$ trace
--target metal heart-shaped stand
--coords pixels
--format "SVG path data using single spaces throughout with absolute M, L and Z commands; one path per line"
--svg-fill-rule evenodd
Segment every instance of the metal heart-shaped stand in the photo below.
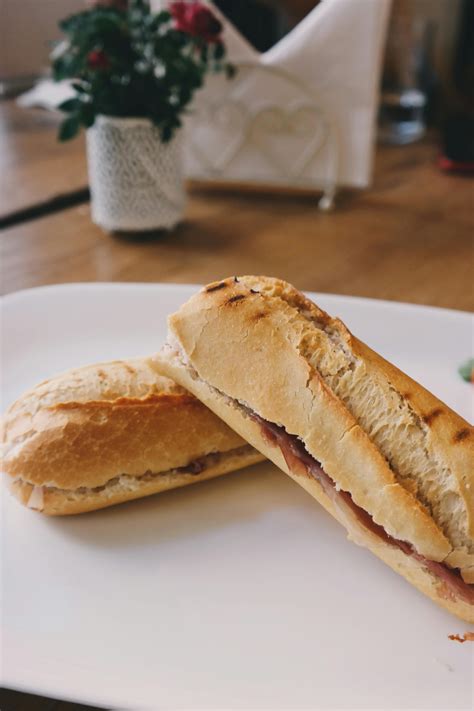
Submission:
M 279 69 L 258 63 L 243 62 L 237 65 L 237 77 L 231 83 L 221 79 L 222 85 L 218 94 L 221 98 L 212 102 L 196 100 L 192 117 L 192 130 L 188 131 L 188 148 L 200 166 L 200 173 L 211 179 L 227 179 L 234 164 L 244 151 L 250 152 L 253 160 L 260 160 L 261 169 L 255 171 L 255 182 L 279 185 L 290 182 L 296 186 L 314 187 L 314 181 L 307 178 L 306 171 L 325 150 L 326 175 L 320 186 L 324 193 L 319 203 L 320 209 L 330 209 L 333 205 L 338 180 L 339 148 L 334 123 L 309 89 L 294 77 Z M 250 91 L 254 94 L 270 81 L 287 100 L 281 105 L 263 100 L 250 103 L 246 99 Z M 220 151 L 209 151 L 210 144 L 223 146 Z

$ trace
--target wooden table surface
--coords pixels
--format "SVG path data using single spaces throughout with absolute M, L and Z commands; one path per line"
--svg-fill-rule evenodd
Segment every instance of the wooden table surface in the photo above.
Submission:
M 76 281 L 166 281 L 202 283 L 231 274 L 256 273 L 280 276 L 305 289 L 465 309 L 473 309 L 473 236 L 474 232 L 473 179 L 440 173 L 436 165 L 436 146 L 429 140 L 407 147 L 385 147 L 378 150 L 373 188 L 365 192 L 344 191 L 334 212 L 324 214 L 317 210 L 315 197 L 307 196 L 192 190 L 185 220 L 176 231 L 143 237 L 107 235 L 90 222 L 88 202 L 1 230 L 2 293 L 45 284 Z M 57 145 L 55 137 L 57 118 L 41 110 L 23 110 L 5 101 L 0 107 L 8 133 L 2 139 L 8 149 L 0 153 L 0 174 L 8 184 L 3 200 L 3 217 L 32 203 L 46 202 L 59 192 L 75 191 L 86 186 L 85 158 L 82 142 Z
M 227 192 L 192 189 L 184 222 L 174 233 L 140 236 L 110 236 L 91 223 L 88 203 L 59 210 L 53 198 L 70 194 L 82 195 L 87 183 L 83 139 L 63 146 L 56 143 L 57 116 L 38 110 L 19 109 L 11 102 L 0 103 L 0 217 L 16 224 L 0 231 L 2 293 L 53 283 L 87 281 L 205 282 L 233 274 L 256 273 L 280 276 L 305 289 L 470 310 L 474 308 L 474 179 L 442 174 L 436 166 L 437 148 L 432 138 L 411 146 L 378 148 L 373 188 L 364 192 L 344 191 L 334 212 L 319 213 L 313 196 Z M 0 702 L 1 711 L 71 711 L 79 706 L 6 691 Z M 31 220 L 31 207 L 38 204 L 45 206 L 46 215 Z
M 61 119 L 59 114 L 41 110 L 27 110 L 19 108 L 14 101 L 2 101 L 0 105 L 0 221 L 8 215 L 30 208 L 35 205 L 47 204 L 61 196 L 67 195 L 84 189 L 87 185 L 87 173 L 84 155 L 85 149 L 84 136 L 63 145 L 57 141 L 57 129 Z

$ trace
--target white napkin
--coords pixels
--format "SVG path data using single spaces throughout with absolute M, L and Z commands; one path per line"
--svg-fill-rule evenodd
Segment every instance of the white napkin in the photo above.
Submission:
M 195 102 L 195 113 L 187 123 L 190 148 L 187 155 L 187 173 L 194 178 L 212 178 L 217 180 L 322 187 L 329 182 L 364 187 L 370 182 L 381 59 L 391 0 L 323 0 L 302 22 L 266 53 L 259 54 L 215 8 L 225 26 L 224 36 L 228 49 L 228 58 L 238 66 L 243 62 L 255 65 L 253 70 L 244 63 L 233 82 L 211 76 Z
M 75 96 L 75 91 L 71 88 L 71 84 L 69 80 L 56 82 L 51 79 L 42 79 L 31 89 L 21 95 L 17 98 L 17 102 L 21 107 L 28 108 L 36 107 L 54 110 L 64 101 Z

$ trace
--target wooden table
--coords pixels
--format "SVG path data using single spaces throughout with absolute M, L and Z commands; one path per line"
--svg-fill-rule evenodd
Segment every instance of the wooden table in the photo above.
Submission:
M 395 300 L 467 310 L 474 309 L 474 183 L 472 179 L 442 174 L 436 166 L 436 147 L 432 139 L 407 147 L 379 148 L 377 155 L 373 188 L 365 192 L 343 192 L 334 213 L 318 212 L 315 197 L 215 191 L 192 189 L 185 221 L 174 233 L 140 236 L 109 236 L 91 223 L 86 196 L 86 167 L 82 140 L 63 146 L 56 144 L 57 117 L 39 110 L 21 110 L 8 101 L 0 105 L 0 174 L 2 178 L 0 217 L 16 224 L 0 232 L 3 293 L 44 284 L 79 281 L 205 282 L 233 274 L 252 273 L 275 275 L 289 280 L 304 289 Z M 2 711 L 67 711 L 79 706 L 8 692 L 9 698 L 0 704 Z M 58 195 L 82 204 L 68 208 L 56 199 Z M 32 220 L 31 206 L 42 206 L 41 217 Z
M 474 232 L 473 179 L 441 174 L 436 165 L 436 147 L 430 140 L 407 147 L 380 148 L 377 154 L 374 187 L 366 192 L 343 192 L 335 212 L 324 214 L 317 210 L 315 197 L 199 190 L 192 189 L 184 223 L 175 232 L 142 237 L 106 235 L 90 221 L 88 202 L 19 223 L 0 232 L 3 293 L 44 284 L 77 281 L 166 281 L 202 283 L 231 274 L 252 273 L 278 275 L 305 289 L 467 309 L 474 307 L 473 236 Z M 3 141 L 7 147 L 0 155 L 1 174 L 8 185 L 0 214 L 7 217 L 9 204 L 15 212 L 26 210 L 33 204 L 48 204 L 59 194 L 77 193 L 87 187 L 85 160 L 82 142 L 59 145 L 55 142 L 57 118 L 40 110 L 22 110 L 6 102 L 0 106 L 0 122 L 8 127 Z
M 26 110 L 19 108 L 14 101 L 2 101 L 0 105 L 0 224 L 6 217 L 30 211 L 34 208 L 43 208 L 47 211 L 53 209 L 58 202 L 61 206 L 61 200 L 66 204 L 79 193 L 84 195 L 87 184 L 87 171 L 84 157 L 85 147 L 84 136 L 73 142 L 62 144 L 57 141 L 57 129 L 60 122 L 60 115 L 41 110 Z

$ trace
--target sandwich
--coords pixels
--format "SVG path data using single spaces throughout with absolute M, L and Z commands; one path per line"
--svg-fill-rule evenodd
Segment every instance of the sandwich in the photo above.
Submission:
M 3 468 L 12 492 L 23 504 L 46 514 L 59 515 L 87 512 L 215 477 L 262 460 L 262 456 L 188 392 L 157 372 L 145 358 L 128 361 L 116 361 L 74 369 L 40 384 L 18 399 L 6 413 L 3 424 Z
M 211 283 L 170 316 L 168 342 L 155 359 L 158 368 L 192 393 L 241 436 L 307 490 L 346 528 L 350 539 L 367 548 L 434 601 L 466 621 L 474 622 L 474 519 L 473 428 L 440 400 L 352 335 L 339 319 L 333 318 L 289 284 L 274 278 L 247 276 Z

